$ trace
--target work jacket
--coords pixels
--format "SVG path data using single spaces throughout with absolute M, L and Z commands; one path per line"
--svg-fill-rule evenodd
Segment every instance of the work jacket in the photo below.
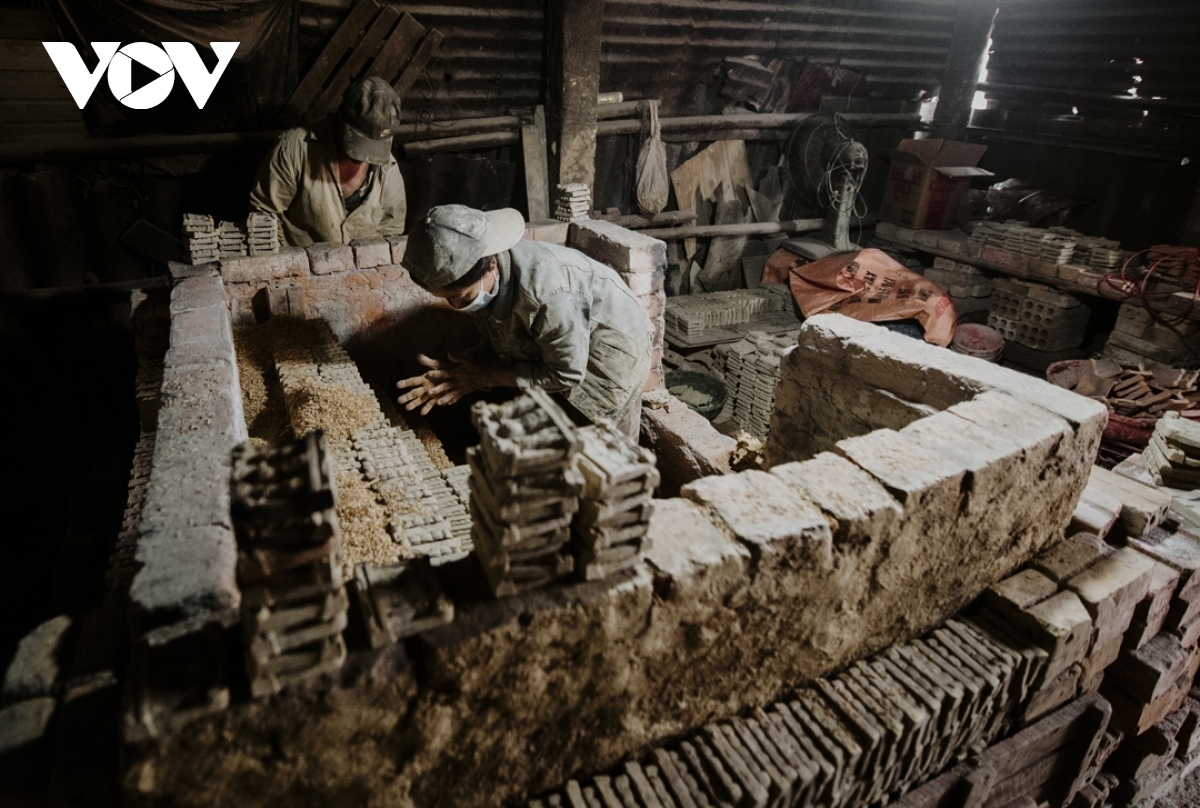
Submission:
M 622 278 L 612 269 L 573 249 L 539 241 L 523 240 L 498 257 L 499 281 L 495 299 L 476 317 L 489 348 L 514 371 L 519 388 L 539 387 L 546 390 L 567 392 L 569 401 L 591 419 L 622 419 L 644 387 L 650 369 L 652 328 L 647 314 Z
M 335 130 L 330 119 L 313 129 L 297 128 L 284 132 L 261 167 L 250 197 L 250 210 L 275 213 L 281 221 L 283 235 L 289 246 L 306 246 L 319 242 L 347 243 L 358 238 L 403 234 L 405 226 L 406 208 L 405 187 L 394 157 L 389 157 L 388 165 L 377 167 L 367 198 L 352 212 L 347 214 L 336 170 L 339 155 Z

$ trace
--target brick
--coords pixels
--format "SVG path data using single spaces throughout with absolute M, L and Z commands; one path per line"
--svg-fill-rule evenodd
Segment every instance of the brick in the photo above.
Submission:
M 701 479 L 688 484 L 680 491 L 683 497 L 710 508 L 724 523 L 732 534 L 749 549 L 756 559 L 773 556 L 777 562 L 792 565 L 812 565 L 820 569 L 832 566 L 832 539 L 828 523 L 817 507 L 796 493 L 777 477 L 758 471 L 746 471 L 741 473 Z
M 214 272 L 206 275 L 185 279 L 175 284 L 170 293 L 169 313 L 173 315 L 193 309 L 203 309 L 225 305 L 224 284 Z
M 317 275 L 326 275 L 347 272 L 355 268 L 353 249 L 349 245 L 337 243 L 320 243 L 306 247 L 312 274 Z
M 70 617 L 61 615 L 39 625 L 20 640 L 13 658 L 5 674 L 0 699 L 0 703 L 6 704 L 25 699 L 37 697 L 55 695 L 61 678 L 60 672 L 67 661 L 68 643 L 72 622 Z
M 1095 485 L 1101 493 L 1119 500 L 1122 504 L 1120 523 L 1128 536 L 1140 537 L 1163 520 L 1171 504 L 1171 497 L 1150 486 L 1138 482 L 1097 466 L 1092 468 L 1089 486 Z
M 220 274 L 226 283 L 252 283 L 296 277 L 303 277 L 309 275 L 309 257 L 303 248 L 287 247 L 276 253 L 261 255 L 222 259 L 218 264 Z
M 146 531 L 138 541 L 136 557 L 141 566 L 130 587 L 130 599 L 139 612 L 138 621 L 143 627 L 236 608 L 240 602 L 240 592 L 236 583 L 236 543 L 231 528 L 218 525 L 180 528 L 167 531 Z
M 1035 570 L 1025 569 L 989 587 L 981 596 L 981 604 L 1009 622 L 1018 625 L 1025 622 L 1028 609 L 1057 593 L 1058 587 L 1056 582 Z
M 368 269 L 386 265 L 393 263 L 391 245 L 387 239 L 382 237 L 372 237 L 354 240 L 350 244 L 354 259 L 354 264 L 361 269 Z
M 676 496 L 683 485 L 703 477 L 726 474 L 730 471 L 730 458 L 736 446 L 736 440 L 716 431 L 708 420 L 682 402 L 672 397 L 665 407 L 658 408 L 642 407 L 642 427 L 643 439 L 657 456 L 657 467 L 661 476 L 659 496 Z
M 1151 702 L 1172 688 L 1175 682 L 1191 664 L 1191 654 L 1179 643 L 1178 639 L 1168 634 L 1160 634 L 1140 649 L 1122 651 L 1118 660 L 1109 667 L 1106 673 L 1106 682 L 1110 680 L 1127 694 L 1144 702 Z
M 638 297 L 663 293 L 665 272 L 657 271 L 652 273 L 633 273 L 621 275 L 634 295 Z
M 1093 534 L 1082 533 L 1070 536 L 1037 556 L 1030 562 L 1030 566 L 1060 584 L 1082 572 L 1104 556 L 1111 554 L 1112 549 Z
M 1112 720 L 1110 726 L 1114 731 L 1130 734 L 1140 735 L 1178 709 L 1183 705 L 1196 672 L 1193 664 L 1192 669 L 1179 678 L 1166 692 L 1150 703 L 1142 702 L 1126 693 L 1117 686 L 1105 683 L 1101 690 L 1102 695 L 1109 701 L 1113 708 Z
M 1084 661 L 1090 649 L 1093 631 L 1093 625 L 1089 614 L 1077 595 L 1071 592 L 1060 592 L 1043 602 L 1030 607 L 1027 612 L 1030 621 L 1024 626 L 1014 624 L 1014 629 L 1033 640 L 1048 652 L 1047 669 L 1044 675 L 1047 679 L 1053 678 L 1067 668 Z
M 916 509 L 926 511 L 931 520 L 945 521 L 951 519 L 953 510 L 957 509 L 958 495 L 966 469 L 961 464 L 922 446 L 912 439 L 896 431 L 882 429 L 863 436 L 844 440 L 837 443 L 838 453 L 871 474 L 901 503 L 905 510 Z
M 1129 626 L 1138 602 L 1144 598 L 1149 588 L 1152 566 L 1149 559 L 1128 548 L 1123 548 L 1098 561 L 1090 567 L 1067 581 L 1065 587 L 1077 593 L 1092 618 L 1094 626 L 1091 652 L 1085 662 L 1081 686 L 1088 691 L 1098 687 L 1103 677 L 1103 672 L 1119 655 L 1124 633 Z
M 810 460 L 776 466 L 770 472 L 833 518 L 835 524 L 835 541 L 838 547 L 860 547 L 879 537 L 888 535 L 903 515 L 903 511 L 893 497 L 869 474 L 848 460 L 832 453 L 822 453 Z
M 407 243 L 407 236 L 403 235 L 399 236 L 387 236 L 386 239 L 389 244 L 391 257 L 389 262 L 394 265 L 402 265 Z
M 1179 572 L 1160 562 L 1152 560 L 1153 568 L 1151 576 L 1149 591 L 1136 608 L 1129 628 L 1126 632 L 1123 645 L 1128 648 L 1140 649 L 1163 630 L 1180 578 Z
M 1045 716 L 1073 699 L 1078 691 L 1082 668 L 1082 664 L 1076 663 L 1060 673 L 1037 689 L 1027 703 L 1023 715 L 1024 722 L 1028 723 Z
M 1172 635 L 1176 636 L 1183 647 L 1188 649 L 1195 648 L 1200 640 L 1200 615 L 1197 615 L 1188 622 L 1170 631 Z
M 597 220 L 570 223 L 567 244 L 594 259 L 606 264 L 623 273 L 643 273 L 664 272 L 666 264 L 666 246 L 664 242 L 627 229 L 613 223 Z

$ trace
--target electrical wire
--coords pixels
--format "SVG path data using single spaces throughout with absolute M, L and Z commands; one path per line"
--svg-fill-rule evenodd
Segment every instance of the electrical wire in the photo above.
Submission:
M 1151 295 L 1153 276 L 1166 258 L 1156 260 L 1141 277 L 1132 277 L 1133 262 L 1139 257 L 1152 251 L 1148 249 L 1133 253 L 1124 263 L 1119 272 L 1106 274 L 1097 281 L 1097 293 L 1100 297 L 1125 303 L 1136 300 L 1149 315 L 1153 322 L 1166 328 L 1176 336 L 1193 361 L 1200 361 L 1200 356 L 1190 342 L 1200 328 L 1190 317 L 1200 301 L 1200 275 L 1197 276 L 1191 299 L 1182 313 L 1172 318 L 1151 304 L 1171 300 L 1177 292 L 1172 286 L 1166 293 Z M 1190 333 L 1186 334 L 1177 326 L 1192 321 Z M 1105 292 L 1111 289 L 1111 295 Z

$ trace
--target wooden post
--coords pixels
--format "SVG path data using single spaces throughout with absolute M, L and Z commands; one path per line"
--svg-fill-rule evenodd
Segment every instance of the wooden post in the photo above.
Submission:
M 980 73 L 984 64 L 998 6 L 998 0 L 965 0 L 960 3 L 952 37 L 952 44 L 943 76 L 936 111 L 931 127 L 931 137 L 961 140 L 965 137 Z
M 547 4 L 547 120 L 550 144 L 550 167 L 552 182 L 559 184 L 582 182 L 592 189 L 594 184 L 601 39 L 604 0 L 560 0 Z
M 538 105 L 529 120 L 522 122 L 521 130 L 528 208 L 528 220 L 532 222 L 550 220 L 549 178 L 547 160 L 546 120 L 544 107 Z

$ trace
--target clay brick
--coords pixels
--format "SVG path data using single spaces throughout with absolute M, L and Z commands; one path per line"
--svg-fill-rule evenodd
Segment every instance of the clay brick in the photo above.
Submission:
M 1054 678 L 1067 668 L 1084 661 L 1090 649 L 1093 631 L 1092 620 L 1078 596 L 1071 592 L 1061 592 L 1043 602 L 1030 607 L 1027 611 L 1030 622 L 1026 626 L 1014 625 L 1016 630 L 1032 639 L 1048 652 L 1046 679 Z
M 1129 537 L 1140 537 L 1161 522 L 1170 506 L 1171 497 L 1154 488 L 1097 466 L 1092 469 L 1088 487 L 1095 486 L 1099 492 L 1116 499 L 1122 503 L 1120 523 Z
M 257 256 L 251 256 L 223 259 L 218 263 L 220 275 L 226 283 L 253 283 L 295 277 L 303 277 L 309 275 L 309 257 L 303 248 L 287 247 L 278 252 Z
M 931 521 L 952 522 L 952 511 L 957 509 L 958 495 L 965 470 L 962 465 L 921 445 L 901 433 L 890 430 L 876 430 L 870 434 L 841 441 L 837 445 L 838 453 L 874 476 L 906 509 L 925 511 Z
M 1093 618 L 1097 635 L 1123 634 L 1139 601 L 1144 598 L 1149 588 L 1153 568 L 1149 559 L 1129 548 L 1124 548 L 1106 556 L 1065 582 L 1065 587 L 1077 593 Z
M 219 277 L 214 273 L 182 280 L 171 289 L 169 311 L 172 316 L 182 312 L 194 309 L 206 309 L 225 305 L 224 285 Z
M 1028 723 L 1039 719 L 1072 700 L 1078 692 L 1082 669 L 1082 664 L 1076 663 L 1061 672 L 1037 689 L 1027 703 L 1023 715 L 1024 722 Z
M 347 272 L 355 269 L 354 254 L 350 245 L 337 243 L 322 243 L 309 246 L 307 250 L 311 271 L 315 275 L 326 275 Z
M 585 222 L 572 222 L 569 229 L 567 244 L 592 258 L 613 268 L 622 273 L 645 273 L 664 272 L 666 265 L 666 245 L 663 241 L 649 237 L 608 222 L 597 220 L 590 220 Z
M 1119 658 L 1107 669 L 1105 681 L 1111 681 L 1127 694 L 1143 702 L 1151 702 L 1172 688 L 1175 682 L 1191 663 L 1191 654 L 1170 634 L 1160 634 L 1140 649 L 1122 651 Z
M 892 496 L 869 474 L 848 460 L 832 453 L 822 453 L 808 461 L 784 464 L 773 468 L 770 473 L 778 477 L 808 500 L 830 515 L 836 523 L 835 541 L 838 547 L 861 547 L 875 538 L 888 535 L 902 516 L 903 511 Z
M 1178 709 L 1183 705 L 1196 672 L 1195 663 L 1200 661 L 1200 657 L 1196 657 L 1189 669 L 1164 693 L 1150 703 L 1143 702 L 1127 694 L 1117 686 L 1105 683 L 1101 690 L 1102 695 L 1111 703 L 1113 710 L 1111 729 L 1123 733 L 1140 735 Z
M 1019 626 L 1025 622 L 1028 609 L 1057 593 L 1058 587 L 1056 582 L 1035 570 L 1025 569 L 991 586 L 981 596 L 981 604 L 1009 622 Z
M 1177 628 L 1170 631 L 1172 635 L 1177 637 L 1183 647 L 1188 649 L 1195 648 L 1200 640 L 1200 615 L 1197 615 L 1188 622 Z
M 682 486 L 698 478 L 725 474 L 730 471 L 730 458 L 736 446 L 736 440 L 716 431 L 708 420 L 682 402 L 672 397 L 663 408 L 642 407 L 642 434 L 649 447 L 656 453 L 661 480 L 659 494 L 663 496 L 676 496 Z
M 1127 648 L 1140 649 L 1163 630 L 1180 578 L 1179 572 L 1160 562 L 1152 561 L 1154 566 L 1151 576 L 1150 588 L 1146 596 L 1137 606 L 1129 628 L 1126 632 L 1123 645 Z
M 739 473 L 701 479 L 688 484 L 680 491 L 683 497 L 708 507 L 720 518 L 735 537 L 747 546 L 756 558 L 771 557 L 790 566 L 808 564 L 824 569 L 832 564 L 832 539 L 828 523 L 817 507 L 792 490 L 778 478 L 765 472 L 748 471 Z
M 352 241 L 350 245 L 353 251 L 355 265 L 361 269 L 368 269 L 386 265 L 392 263 L 392 254 L 391 245 L 385 237 L 371 237 Z
M 407 243 L 407 236 L 403 235 L 399 236 L 387 236 L 386 239 L 389 243 L 391 256 L 390 263 L 393 265 L 402 265 Z
M 1030 566 L 1060 584 L 1080 573 L 1104 556 L 1111 554 L 1112 549 L 1095 535 L 1084 533 L 1078 533 L 1067 538 L 1041 553 L 1030 562 Z

